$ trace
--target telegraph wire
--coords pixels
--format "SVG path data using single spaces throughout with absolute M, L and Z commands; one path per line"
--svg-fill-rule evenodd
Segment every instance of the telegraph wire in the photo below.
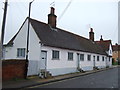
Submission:
M 53 1 L 50 5 L 51 7 L 55 7 L 55 1 Z
M 72 0 L 70 0 L 68 4 L 62 13 L 58 19 L 59 21 L 61 19 L 71 4 L 72 2 Z

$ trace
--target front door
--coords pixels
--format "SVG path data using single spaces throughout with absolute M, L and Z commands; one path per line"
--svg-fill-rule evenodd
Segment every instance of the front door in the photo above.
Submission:
M 40 69 L 44 69 L 45 71 L 46 67 L 47 62 L 46 64 L 47 60 L 47 52 L 45 51 L 41 51 L 41 58 L 40 65 Z
M 80 58 L 78 57 L 80 57 L 78 52 L 77 54 L 77 69 L 80 69 Z
M 108 61 L 106 56 L 106 68 L 108 65 Z
M 93 56 L 93 67 L 95 67 L 95 56 Z

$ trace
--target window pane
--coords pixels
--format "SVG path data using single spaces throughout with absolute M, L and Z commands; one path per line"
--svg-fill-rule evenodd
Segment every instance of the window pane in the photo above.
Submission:
M 69 52 L 68 53 L 68 60 L 73 60 L 73 53 Z
M 88 61 L 92 60 L 91 59 L 91 55 L 88 55 Z
M 22 49 L 20 49 L 20 55 L 22 58 Z
M 99 56 L 97 56 L 97 61 L 99 61 Z
M 83 61 L 84 61 L 84 54 L 80 54 L 80 60 Z
M 17 51 L 17 57 L 25 57 L 25 48 L 18 48 Z
M 53 49 L 52 54 L 52 58 L 55 59 L 59 59 L 59 51 L 54 51 Z
M 102 57 L 102 61 L 104 61 L 104 57 Z
M 25 49 L 23 49 L 23 55 L 21 56 L 25 57 Z
M 109 56 L 109 60 L 110 62 L 110 58 Z
M 55 57 L 59 59 L 59 52 L 58 51 L 54 52 L 56 53 L 56 56 Z

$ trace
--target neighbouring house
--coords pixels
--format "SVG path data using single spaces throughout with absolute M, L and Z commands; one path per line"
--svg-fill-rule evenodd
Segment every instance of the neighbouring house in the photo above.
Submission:
M 67 31 L 56 27 L 57 17 L 55 14 L 54 8 L 52 6 L 50 14 L 48 14 L 48 22 L 47 24 L 43 22 L 34 19 L 28 18 L 26 18 L 26 19 L 17 33 L 4 47 L 5 47 L 5 56 L 4 54 L 5 59 L 25 59 L 26 55 L 26 47 L 28 19 L 30 20 L 30 30 L 29 35 L 30 33 L 29 42 L 29 49 L 28 58 L 29 60 L 28 71 L 27 75 L 38 75 L 38 74 L 42 76 L 41 72 L 45 71 L 52 74 L 52 76 L 53 76 L 70 73 L 75 72 L 79 72 L 77 71 L 82 70 L 86 71 L 89 70 L 93 70 L 94 67 L 103 68 L 107 66 L 107 65 L 111 66 L 111 62 L 112 62 L 110 58 L 111 58 L 108 54 L 108 52 L 105 52 L 103 48 L 97 43 L 94 40 L 94 33 L 92 28 L 89 30 L 91 30 L 89 33 L 89 39 L 83 37 Z M 110 43 L 109 48 L 111 51 L 111 45 Z M 108 59 L 109 57 L 109 61 L 107 61 Z
M 120 61 L 120 45 L 118 45 L 117 43 L 111 47 L 113 47 L 113 54 L 112 59 L 113 57 L 113 63 L 115 63 L 119 61 Z
M 112 48 L 112 44 L 111 40 L 103 40 L 102 35 L 101 36 L 100 41 L 94 41 L 99 45 L 100 45 L 107 54 L 106 60 L 106 64 L 107 66 L 111 66 L 112 64 L 112 50 L 113 52 Z M 108 63 L 109 62 L 111 63 Z

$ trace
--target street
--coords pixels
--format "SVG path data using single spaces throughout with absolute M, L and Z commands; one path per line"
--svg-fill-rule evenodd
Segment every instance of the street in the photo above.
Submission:
M 49 83 L 35 86 L 31 87 L 32 88 L 118 88 L 118 80 L 120 80 L 120 78 L 118 78 L 118 72 L 120 69 L 120 67 L 118 71 L 118 68 L 115 68 L 111 69 L 95 73 L 83 76 L 73 78 L 60 81 L 56 82 Z

